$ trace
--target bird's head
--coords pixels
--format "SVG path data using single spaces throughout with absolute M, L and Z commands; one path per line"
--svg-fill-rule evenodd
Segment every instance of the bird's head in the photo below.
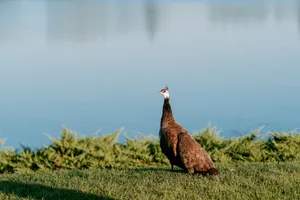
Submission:
M 161 89 L 160 94 L 162 94 L 166 100 L 167 99 L 169 98 L 169 93 L 167 85 L 165 88 Z

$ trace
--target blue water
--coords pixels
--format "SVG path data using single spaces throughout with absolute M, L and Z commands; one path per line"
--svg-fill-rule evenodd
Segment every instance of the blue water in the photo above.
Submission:
M 18 147 L 22 144 L 37 148 L 51 143 L 44 133 L 58 138 L 63 124 L 81 135 L 90 135 L 99 129 L 106 135 L 124 126 L 126 135 L 133 137 L 136 131 L 146 134 L 158 134 L 163 98 L 158 92 L 167 83 L 169 87 L 173 112 L 177 121 L 191 132 L 202 130 L 209 122 L 221 131 L 221 137 L 236 137 L 265 125 L 263 132 L 271 130 L 288 131 L 300 127 L 299 113 L 300 107 L 300 1 L 290 1 L 286 4 L 275 1 L 236 1 L 228 3 L 201 1 L 134 1 L 127 3 L 112 1 L 25 1 L 7 1 L 0 1 L 0 138 L 6 138 L 5 145 Z M 121 135 L 120 140 L 125 140 Z

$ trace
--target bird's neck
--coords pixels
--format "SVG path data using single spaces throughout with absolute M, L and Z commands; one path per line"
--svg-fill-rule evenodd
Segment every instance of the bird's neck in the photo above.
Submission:
M 162 125 L 164 121 L 169 120 L 167 121 L 171 120 L 174 120 L 172 112 L 171 106 L 169 102 L 169 98 L 165 98 L 164 101 L 163 107 L 163 111 L 161 119 L 161 125 Z

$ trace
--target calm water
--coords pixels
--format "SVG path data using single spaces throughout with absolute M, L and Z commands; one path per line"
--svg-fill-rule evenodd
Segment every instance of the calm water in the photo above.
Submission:
M 49 140 L 43 133 L 58 137 L 63 124 L 81 134 L 90 135 L 99 129 L 106 134 L 124 126 L 126 134 L 132 137 L 136 131 L 146 134 L 158 132 L 163 98 L 158 92 L 167 83 L 170 90 L 172 108 L 176 119 L 191 132 L 202 130 L 209 122 L 219 128 L 223 137 L 240 136 L 244 133 L 265 125 L 263 131 L 274 130 L 289 130 L 300 127 L 299 111 L 300 107 L 300 1 L 292 1 L 281 3 L 271 1 L 251 3 L 247 1 L 237 1 L 226 3 L 197 1 L 183 2 L 136 1 L 128 3 L 122 3 L 103 1 L 9 1 L 2 0 L 0 6 L 0 138 L 7 138 L 6 144 L 19 148 L 20 143 L 36 147 L 49 144 Z M 125 140 L 121 135 L 120 140 Z

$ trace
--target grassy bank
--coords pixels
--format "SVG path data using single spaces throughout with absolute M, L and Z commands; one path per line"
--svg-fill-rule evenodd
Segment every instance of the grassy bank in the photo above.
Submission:
M 222 174 L 219 182 L 212 179 L 199 176 L 186 174 L 179 170 L 171 173 L 168 168 L 141 168 L 123 169 L 119 168 L 109 169 L 66 170 L 50 172 L 40 172 L 25 174 L 0 175 L 0 199 L 42 199 L 46 200 L 59 199 L 146 199 L 252 199 L 300 199 L 300 162 L 270 163 L 244 163 L 216 164 Z
M 6 173 L 56 170 L 63 169 L 84 169 L 122 167 L 166 166 L 170 163 L 161 152 L 159 142 L 157 138 L 140 136 L 139 140 L 127 138 L 125 145 L 115 141 L 120 133 L 119 131 L 105 136 L 77 137 L 75 133 L 68 129 L 63 128 L 61 134 L 61 138 L 56 139 L 51 137 L 52 143 L 50 146 L 34 150 L 29 147 L 22 147 L 20 151 L 15 151 L 3 148 L 0 152 L 0 173 Z M 271 162 L 296 161 L 300 161 L 300 133 L 283 133 L 271 132 L 264 136 L 259 136 L 260 129 L 239 138 L 226 139 L 220 138 L 216 129 L 208 126 L 204 131 L 194 134 L 194 138 L 210 153 L 213 160 L 220 163 L 241 162 Z

